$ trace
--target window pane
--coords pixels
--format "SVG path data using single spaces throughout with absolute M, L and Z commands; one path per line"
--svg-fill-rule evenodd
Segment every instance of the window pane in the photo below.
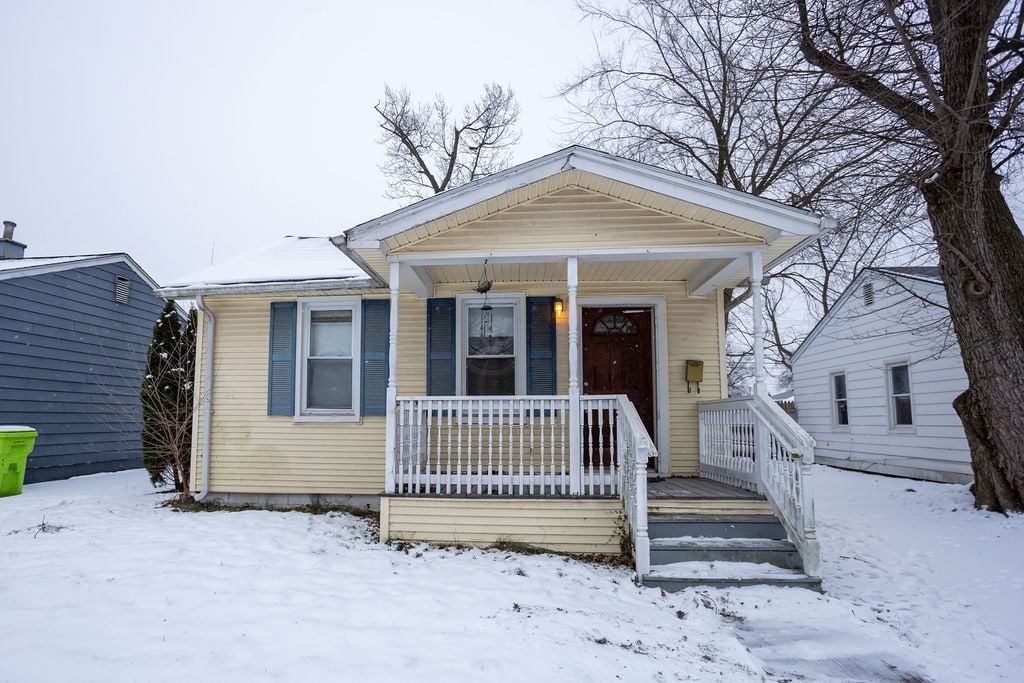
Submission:
M 497 306 L 486 312 L 479 307 L 470 307 L 468 311 L 468 352 L 469 356 L 484 355 L 514 355 L 514 309 L 510 306 Z
M 911 400 L 909 396 L 898 396 L 893 398 L 894 406 L 895 425 L 913 425 L 912 418 Z
M 890 368 L 893 394 L 910 394 L 909 369 L 907 365 L 899 365 Z
M 834 387 L 834 395 L 836 399 L 847 399 L 846 388 L 846 378 L 845 374 L 833 375 Z
M 468 358 L 466 364 L 466 387 L 468 395 L 484 396 L 489 395 L 515 395 L 515 358 Z
M 313 409 L 352 409 L 352 359 L 338 360 L 309 359 L 307 367 L 307 407 Z
M 310 312 L 310 356 L 352 356 L 352 310 L 328 311 L 319 311 L 315 310 Z
M 837 424 L 840 425 L 849 425 L 848 404 L 846 400 L 841 400 L 836 402 Z

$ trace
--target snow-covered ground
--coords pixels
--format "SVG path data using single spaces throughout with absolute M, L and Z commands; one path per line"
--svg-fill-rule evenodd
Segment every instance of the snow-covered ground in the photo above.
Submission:
M 347 515 L 268 512 L 183 513 L 160 507 L 141 470 L 28 486 L 20 497 L 0 499 L 0 681 L 336 680 L 341 681 L 623 681 L 896 680 L 979 681 L 1018 680 L 1023 666 L 1024 520 L 972 511 L 964 488 L 817 469 L 818 513 L 824 548 L 827 597 L 793 587 L 692 591 L 671 595 L 632 585 L 629 571 L 588 565 L 550 555 L 524 556 L 497 551 L 390 548 L 373 543 L 366 523 Z

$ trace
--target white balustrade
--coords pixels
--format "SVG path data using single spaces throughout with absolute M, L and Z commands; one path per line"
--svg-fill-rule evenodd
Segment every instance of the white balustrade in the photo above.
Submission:
M 700 476 L 731 485 L 762 493 L 767 498 L 786 529 L 790 539 L 798 548 L 803 559 L 805 573 L 811 576 L 820 576 L 820 547 L 817 539 L 812 482 L 815 440 L 769 397 L 756 392 L 750 397 L 700 402 L 699 410 Z
M 396 483 L 391 493 L 420 495 L 569 496 L 568 447 L 568 398 L 563 396 L 496 396 L 492 397 L 400 397 L 396 410 L 396 440 L 394 457 L 389 459 Z
M 391 417 L 395 448 L 387 453 L 387 493 L 399 495 L 448 496 L 462 495 L 527 497 L 614 496 L 622 499 L 638 576 L 648 573 L 650 565 L 647 525 L 647 470 L 649 459 L 657 457 L 657 451 L 635 407 L 625 395 L 581 396 L 578 405 L 580 433 L 575 445 L 570 437 L 571 398 L 567 396 L 399 397 Z M 579 484 L 579 494 L 572 491 L 574 479 Z M 570 451 L 580 448 L 577 456 Z

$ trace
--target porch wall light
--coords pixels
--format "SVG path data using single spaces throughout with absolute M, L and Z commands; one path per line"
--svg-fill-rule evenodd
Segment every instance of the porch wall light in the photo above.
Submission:
M 554 311 L 556 318 L 561 316 L 563 312 L 564 308 L 564 301 L 560 298 L 555 298 L 554 303 Z

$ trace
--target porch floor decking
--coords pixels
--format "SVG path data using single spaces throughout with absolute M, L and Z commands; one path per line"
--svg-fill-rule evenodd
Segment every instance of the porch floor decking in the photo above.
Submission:
M 757 493 L 708 479 L 697 477 L 657 477 L 648 479 L 648 500 L 684 500 L 688 499 L 717 500 L 765 500 L 764 496 Z

